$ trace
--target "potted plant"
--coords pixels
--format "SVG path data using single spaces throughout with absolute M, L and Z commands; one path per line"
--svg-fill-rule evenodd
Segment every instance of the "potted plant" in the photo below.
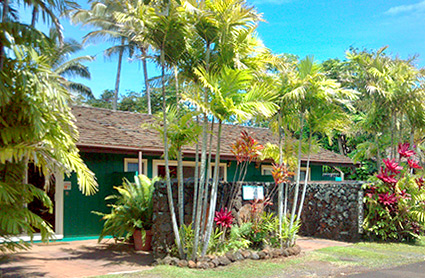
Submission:
M 142 250 L 147 251 L 151 249 L 151 245 L 152 233 L 151 234 L 153 207 L 153 202 L 152 198 L 154 187 L 154 183 L 159 179 L 155 178 L 151 180 L 146 175 L 140 175 L 135 178 L 135 182 L 131 183 L 125 178 L 122 186 L 114 187 L 117 190 L 118 194 L 107 196 L 104 200 L 116 200 L 114 204 L 107 205 L 111 208 L 111 212 L 107 214 L 99 212 L 92 212 L 101 216 L 105 221 L 103 229 L 99 237 L 99 243 L 106 235 L 112 235 L 115 239 L 122 238 L 128 240 L 133 237 L 136 250 Z M 145 240 L 142 240 L 143 236 Z

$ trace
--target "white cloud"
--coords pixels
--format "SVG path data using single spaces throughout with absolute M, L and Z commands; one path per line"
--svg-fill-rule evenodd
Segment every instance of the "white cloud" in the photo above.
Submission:
M 280 5 L 290 3 L 294 1 L 295 0 L 252 0 L 251 2 L 256 5 L 267 4 Z
M 415 4 L 405 5 L 396 6 L 391 8 L 384 13 L 390 15 L 395 15 L 409 13 L 420 13 L 425 12 L 425 1 L 421 1 L 421 2 Z

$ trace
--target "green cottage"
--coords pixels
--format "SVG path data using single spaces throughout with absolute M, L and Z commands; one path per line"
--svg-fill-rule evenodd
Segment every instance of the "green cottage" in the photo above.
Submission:
M 72 175 L 70 179 L 57 176 L 54 197 L 55 208 L 54 217 L 50 217 L 49 221 L 53 224 L 58 239 L 65 238 L 70 239 L 74 238 L 97 237 L 102 229 L 103 223 L 98 215 L 91 213 L 91 211 L 108 211 L 105 197 L 114 193 L 113 186 L 121 184 L 124 177 L 133 180 L 136 173 L 143 173 L 149 177 L 164 176 L 165 172 L 164 162 L 161 157 L 163 153 L 163 143 L 158 133 L 154 130 L 142 129 L 140 125 L 154 122 L 151 115 L 81 106 L 74 106 L 72 109 L 79 132 L 79 140 L 77 144 L 82 158 L 90 169 L 95 173 L 99 186 L 99 191 L 94 196 L 85 196 L 79 191 L 76 176 Z M 262 144 L 269 142 L 277 144 L 277 139 L 270 130 L 263 128 L 246 127 L 231 125 L 223 125 L 221 148 L 220 178 L 231 182 L 237 166 L 235 158 L 231 152 L 231 146 L 240 136 L 242 130 L 246 131 Z M 336 166 L 354 166 L 353 161 L 347 157 L 321 148 L 320 153 L 311 155 L 309 180 L 313 181 L 335 179 L 328 176 L 324 176 L 322 170 L 323 165 Z M 250 164 L 245 181 L 272 181 L 270 160 Z M 184 178 L 193 178 L 195 166 L 195 146 L 184 148 Z M 176 175 L 177 161 L 170 161 L 171 176 Z M 213 162 L 209 171 L 213 172 L 214 166 Z M 216 144 L 215 137 L 212 145 Z M 306 174 L 305 167 L 302 175 Z M 304 164 L 307 158 L 303 158 Z

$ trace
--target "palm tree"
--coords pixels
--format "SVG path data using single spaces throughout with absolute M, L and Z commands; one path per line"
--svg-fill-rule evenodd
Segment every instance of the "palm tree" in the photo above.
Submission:
M 348 98 L 353 98 L 354 96 L 353 92 L 345 90 L 341 90 L 338 83 L 333 80 L 329 79 L 321 72 L 321 68 L 319 64 L 315 63 L 313 57 L 308 56 L 296 65 L 295 72 L 295 78 L 292 82 L 291 90 L 282 97 L 287 101 L 295 103 L 297 111 L 299 112 L 299 135 L 297 172 L 294 196 L 289 226 L 289 230 L 291 230 L 294 224 L 299 194 L 300 177 L 301 169 L 301 143 L 303 139 L 305 122 L 308 117 L 313 114 L 315 106 L 324 103 L 342 103 Z M 293 244 L 293 234 L 288 240 L 287 244 Z
M 78 93 L 89 98 L 94 98 L 90 88 L 80 83 L 74 82 L 68 79 L 69 78 L 77 77 L 89 79 L 91 76 L 87 66 L 82 63 L 93 61 L 94 57 L 86 55 L 68 60 L 68 57 L 73 54 L 81 50 L 82 50 L 82 45 L 75 40 L 71 39 L 65 40 L 62 45 L 58 43 L 58 35 L 56 29 L 50 29 L 49 38 L 51 41 L 51 49 L 46 49 L 49 53 L 49 62 L 51 65 L 54 72 L 61 77 L 60 81 L 62 84 L 68 91 Z
M 159 64 L 161 68 L 162 89 L 163 107 L 163 126 L 164 154 L 166 178 L 167 192 L 174 233 L 180 256 L 182 259 L 184 256 L 174 208 L 172 190 L 171 186 L 169 166 L 169 158 L 168 127 L 166 108 L 165 76 L 166 66 L 176 64 L 185 49 L 186 23 L 184 19 L 184 12 L 180 6 L 174 1 L 169 1 L 166 3 L 160 3 L 154 8 L 150 9 L 150 16 L 151 20 L 147 26 L 150 44 L 159 51 Z
M 117 23 L 116 14 L 127 13 L 126 5 L 118 1 L 103 0 L 105 1 L 96 1 L 91 3 L 90 10 L 76 9 L 68 11 L 68 14 L 74 23 L 79 23 L 97 28 L 97 30 L 89 32 L 84 38 L 83 42 L 86 43 L 93 40 L 95 42 L 99 40 L 107 41 L 119 44 L 107 48 L 104 52 L 105 57 L 109 58 L 116 55 L 118 56 L 117 71 L 114 92 L 113 110 L 117 109 L 122 64 L 123 56 L 127 52 L 128 56 L 132 57 L 135 51 L 136 45 L 130 41 L 126 30 L 121 25 Z

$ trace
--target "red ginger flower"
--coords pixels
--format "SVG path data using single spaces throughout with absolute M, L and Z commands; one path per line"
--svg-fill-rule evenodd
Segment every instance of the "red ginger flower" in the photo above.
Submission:
M 377 175 L 375 176 L 384 182 L 387 183 L 394 184 L 398 182 L 397 179 L 394 178 L 395 174 L 389 174 L 389 172 L 388 168 L 384 169 L 381 166 L 381 172 Z
M 407 158 L 411 156 L 416 154 L 415 151 L 411 150 L 409 150 L 410 146 L 410 144 L 409 143 L 405 143 L 403 144 L 399 144 L 398 147 L 398 153 L 399 153 L 401 157 L 405 157 Z
M 226 227 L 230 228 L 233 222 L 234 218 L 231 213 L 231 211 L 227 211 L 227 208 L 223 209 L 223 207 L 220 211 L 216 211 L 214 220 L 216 223 L 216 225 L 221 225 L 222 227 Z
M 410 168 L 413 169 L 422 169 L 422 168 L 418 163 L 418 161 L 415 161 L 411 159 L 408 159 L 408 163 Z
M 395 162 L 395 159 L 389 160 L 391 159 L 383 159 L 383 161 L 387 169 L 391 172 L 395 174 L 399 174 L 401 172 L 398 170 L 402 170 L 404 168 L 400 166 L 399 166 L 397 162 Z
M 380 202 L 384 205 L 391 205 L 397 202 L 397 198 L 395 194 L 390 194 L 387 192 L 388 193 L 383 193 L 379 194 L 379 199 L 378 197 L 379 202 Z

